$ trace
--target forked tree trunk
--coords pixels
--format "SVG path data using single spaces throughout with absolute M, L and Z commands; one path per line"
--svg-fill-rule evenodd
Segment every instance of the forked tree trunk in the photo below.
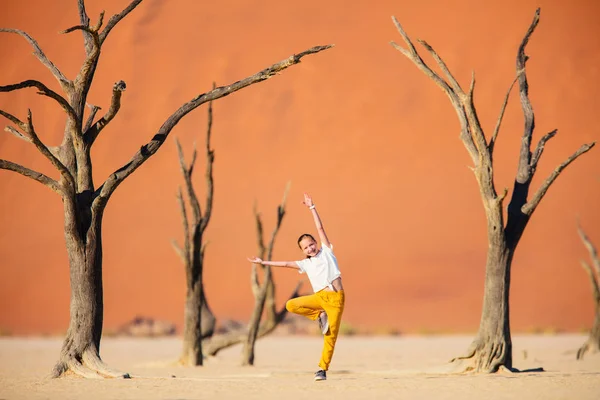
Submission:
M 91 215 L 89 200 L 79 194 L 79 201 L 73 199 L 64 201 L 65 217 L 65 237 L 69 261 L 71 294 L 70 301 L 70 322 L 66 337 L 63 344 L 58 363 L 54 367 L 52 375 L 58 377 L 68 371 L 89 378 L 118 377 L 128 378 L 129 374 L 117 371 L 110 368 L 102 361 L 99 354 L 103 323 L 102 247 L 101 234 L 102 211 L 98 211 L 98 215 Z

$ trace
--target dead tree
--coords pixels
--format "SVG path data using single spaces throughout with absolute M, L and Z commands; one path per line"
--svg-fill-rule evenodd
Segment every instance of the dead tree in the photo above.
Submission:
M 49 60 L 35 40 L 25 32 L 15 29 L 0 29 L 0 31 L 19 35 L 30 43 L 38 60 L 49 69 L 60 85 L 63 94 L 57 93 L 39 81 L 31 80 L 0 87 L 0 92 L 8 92 L 28 88 L 36 88 L 38 93 L 51 99 L 59 105 L 67 116 L 62 143 L 57 147 L 49 148 L 39 137 L 29 110 L 24 121 L 7 111 L 0 111 L 1 115 L 13 124 L 5 129 L 17 137 L 33 144 L 61 174 L 58 180 L 44 174 L 10 161 L 0 159 L 0 168 L 12 171 L 35 180 L 51 189 L 61 197 L 64 210 L 64 230 L 69 262 L 71 287 L 70 322 L 59 360 L 53 370 L 53 376 L 58 377 L 69 371 L 85 377 L 128 377 L 128 374 L 111 369 L 102 361 L 99 354 L 103 320 L 102 245 L 101 236 L 102 218 L 107 204 L 117 187 L 139 167 L 158 151 L 175 125 L 186 115 L 204 103 L 221 98 L 253 84 L 263 81 L 300 62 L 302 57 L 327 49 L 332 46 L 318 46 L 294 55 L 259 72 L 229 85 L 220 87 L 198 95 L 173 112 L 156 132 L 150 141 L 140 147 L 133 157 L 98 186 L 93 183 L 91 148 L 101 132 L 114 119 L 120 108 L 122 94 L 126 85 L 122 80 L 113 85 L 110 109 L 100 118 L 95 117 L 100 107 L 92 106 L 86 119 L 84 115 L 88 93 L 92 84 L 103 46 L 112 29 L 135 8 L 140 4 L 142 0 L 134 0 L 120 13 L 112 16 L 103 27 L 105 13 L 101 13 L 96 23 L 91 25 L 83 0 L 78 0 L 80 24 L 67 29 L 63 33 L 81 31 L 84 39 L 85 58 L 77 75 L 73 80 L 66 77 L 53 62 Z
M 525 54 L 525 48 L 539 20 L 539 8 L 518 50 L 516 60 L 516 76 L 507 93 L 492 135 L 485 135 L 474 105 L 475 78 L 473 73 L 468 91 L 463 89 L 442 59 L 429 44 L 422 40 L 418 41 L 435 60 L 442 73 L 435 72 L 421 57 L 411 40 L 394 16 L 394 22 L 407 47 L 402 47 L 394 42 L 390 43 L 412 62 L 445 92 L 456 112 L 461 126 L 460 137 L 474 164 L 472 168 L 478 183 L 487 221 L 488 241 L 483 306 L 479 330 L 466 355 L 452 360 L 458 371 L 495 372 L 502 366 L 512 371 L 512 348 L 509 319 L 509 297 L 511 266 L 516 247 L 533 213 L 551 185 L 563 170 L 577 158 L 592 148 L 594 143 L 584 145 L 557 167 L 530 198 L 529 193 L 531 184 L 545 145 L 558 131 L 553 130 L 542 137 L 532 152 L 531 144 L 534 127 L 534 114 L 528 92 L 528 84 L 525 65 L 528 58 Z M 508 188 L 498 195 L 494 185 L 493 152 L 511 89 L 517 80 L 519 84 L 520 98 L 525 121 L 521 144 L 518 167 L 505 223 L 503 211 L 503 202 L 507 195 Z
M 254 365 L 254 353 L 255 343 L 259 332 L 260 322 L 263 312 L 268 294 L 270 298 L 274 299 L 274 285 L 270 266 L 260 265 L 263 272 L 263 281 L 262 286 L 259 281 L 257 264 L 252 264 L 251 280 L 252 290 L 255 300 L 255 306 L 248 324 L 248 333 L 242 351 L 241 365 Z M 284 194 L 282 202 L 277 209 L 277 218 L 276 225 L 271 235 L 268 247 L 265 247 L 263 236 L 263 226 L 260 214 L 254 206 L 254 212 L 257 230 L 258 248 L 259 258 L 264 259 L 266 253 L 266 260 L 272 260 L 272 256 L 275 240 L 285 214 L 285 205 L 290 186 L 288 182 Z M 271 308 L 268 320 L 273 320 L 275 313 Z M 274 301 L 270 304 L 274 307 Z
M 254 346 L 256 339 L 271 333 L 284 319 L 287 314 L 285 306 L 277 312 L 275 297 L 275 284 L 273 280 L 270 267 L 262 265 L 263 275 L 263 284 L 259 284 L 258 273 L 255 263 L 252 265 L 251 280 L 252 289 L 255 299 L 255 307 L 247 326 L 224 334 L 216 335 L 209 339 L 204 347 L 204 354 L 213 356 L 223 349 L 244 342 L 242 353 L 242 365 L 254 365 Z M 289 188 L 289 184 L 285 191 L 282 203 L 278 206 L 276 224 L 267 247 L 264 245 L 262 220 L 255 207 L 254 212 L 257 230 L 258 248 L 259 257 L 263 258 L 267 254 L 267 260 L 271 260 L 276 237 L 285 214 L 285 204 Z M 289 298 L 294 298 L 298 296 L 301 285 L 300 281 Z M 264 310 L 266 318 L 260 322 Z
M 203 235 L 210 220 L 212 211 L 214 188 L 213 174 L 214 152 L 210 147 L 210 140 L 212 128 L 212 100 L 208 107 L 208 118 L 206 140 L 206 171 L 205 175 L 207 191 L 206 196 L 206 205 L 203 214 L 192 181 L 192 176 L 197 153 L 195 146 L 189 166 L 186 165 L 182 148 L 178 140 L 176 140 L 180 167 L 184 180 L 188 202 L 192 212 L 192 220 L 188 221 L 186 204 L 180 187 L 178 194 L 178 200 L 182 217 L 184 236 L 184 244 L 182 248 L 173 240 L 173 246 L 183 262 L 186 274 L 186 297 L 184 313 L 183 349 L 179 362 L 184 365 L 195 366 L 202 365 L 202 339 L 211 336 L 215 330 L 216 319 L 209 307 L 206 300 L 203 283 L 203 265 L 205 250 Z
M 577 359 L 583 359 L 586 352 L 595 353 L 600 352 L 600 258 L 595 247 L 589 238 L 580 226 L 578 226 L 578 233 L 584 245 L 589 252 L 593 267 L 590 266 L 586 261 L 582 260 L 581 263 L 582 266 L 588 274 L 591 282 L 594 299 L 594 305 L 595 315 L 593 325 L 587 340 L 580 348 L 577 352 Z

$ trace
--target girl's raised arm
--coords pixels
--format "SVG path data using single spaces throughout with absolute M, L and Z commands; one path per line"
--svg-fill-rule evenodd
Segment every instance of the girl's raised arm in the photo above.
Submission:
M 280 267 L 284 267 L 296 269 L 299 269 L 299 267 L 295 261 L 265 261 L 261 259 L 258 257 L 247 258 L 252 263 L 271 266 Z
M 304 199 L 303 204 L 307 206 L 312 213 L 312 214 L 321 242 L 329 248 L 331 248 L 331 244 L 329 241 L 324 229 L 320 218 L 315 205 L 310 195 L 304 192 Z

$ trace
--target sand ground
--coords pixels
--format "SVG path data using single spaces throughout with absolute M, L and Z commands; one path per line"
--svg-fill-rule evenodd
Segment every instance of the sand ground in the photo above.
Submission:
M 76 378 L 49 379 L 48 374 L 57 358 L 62 338 L 0 338 L 0 399 L 229 399 L 306 399 L 311 398 L 376 399 L 380 398 L 425 399 L 600 399 L 600 355 L 591 356 L 582 361 L 575 361 L 575 351 L 585 339 L 585 335 L 573 334 L 553 335 L 515 335 L 513 341 L 515 366 L 521 370 L 543 367 L 545 372 L 485 375 L 447 375 L 435 373 L 436 369 L 468 347 L 473 336 L 400 336 L 396 337 L 360 336 L 340 337 L 327 382 L 313 382 L 312 378 L 321 348 L 321 338 L 314 336 L 272 336 L 259 341 L 256 350 L 256 365 L 252 367 L 239 367 L 241 346 L 233 347 L 206 361 L 205 367 L 189 368 L 170 365 L 169 361 L 176 357 L 181 347 L 180 337 L 153 339 L 125 338 L 105 338 L 102 342 L 102 357 L 111 366 L 131 373 L 134 378 L 126 380 L 88 380 Z

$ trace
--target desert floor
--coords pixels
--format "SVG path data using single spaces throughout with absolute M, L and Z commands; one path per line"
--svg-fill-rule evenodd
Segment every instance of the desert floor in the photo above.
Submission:
M 583 361 L 575 361 L 575 352 L 586 336 L 577 334 L 552 335 L 514 335 L 513 340 L 514 365 L 521 370 L 543 367 L 545 372 L 502 373 L 491 375 L 453 375 L 438 373 L 449 359 L 464 352 L 473 336 L 347 336 L 339 338 L 327 381 L 315 383 L 312 379 L 321 349 L 321 338 L 314 336 L 271 336 L 257 342 L 255 367 L 239 367 L 241 347 L 235 346 L 206 361 L 205 366 L 196 368 L 176 367 L 169 362 L 176 358 L 181 347 L 180 337 L 153 339 L 125 338 L 105 338 L 102 342 L 102 357 L 110 366 L 129 372 L 134 379 L 88 380 L 72 377 L 49 380 L 48 375 L 60 351 L 61 338 L 0 338 L 0 399 L 200 399 L 306 399 L 310 398 L 377 399 L 399 398 L 406 399 L 600 399 L 600 355 L 589 356 Z

